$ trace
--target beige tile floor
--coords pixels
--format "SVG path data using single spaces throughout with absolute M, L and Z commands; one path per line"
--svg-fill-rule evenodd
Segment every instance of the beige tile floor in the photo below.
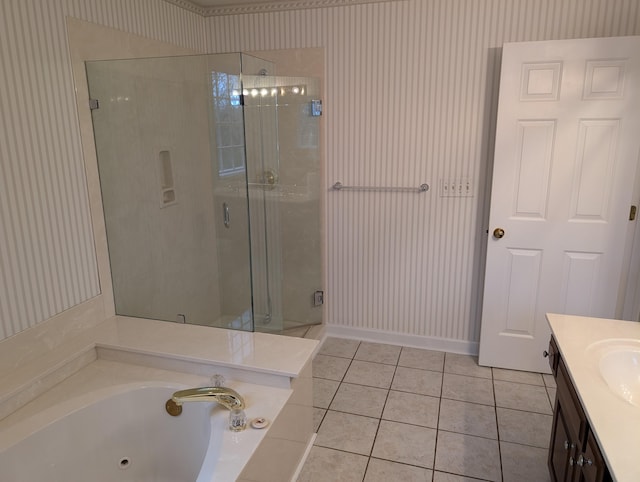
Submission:
M 299 477 L 299 482 L 380 482 L 466 482 L 471 481 L 544 482 L 549 480 L 546 460 L 552 420 L 552 402 L 556 396 L 554 378 L 548 375 L 482 367 L 470 356 L 337 338 L 327 338 L 314 361 L 314 413 L 317 438 Z

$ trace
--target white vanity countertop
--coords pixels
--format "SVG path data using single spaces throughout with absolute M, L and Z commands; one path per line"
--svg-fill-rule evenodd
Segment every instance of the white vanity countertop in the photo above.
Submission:
M 590 347 L 595 343 L 610 339 L 625 339 L 640 340 L 640 323 L 634 322 L 555 314 L 546 314 L 550 326 L 592 429 L 598 441 L 614 480 L 621 481 L 640 481 L 640 465 L 637 458 L 640 453 L 640 408 L 629 403 L 610 391 L 598 368 L 599 356 Z

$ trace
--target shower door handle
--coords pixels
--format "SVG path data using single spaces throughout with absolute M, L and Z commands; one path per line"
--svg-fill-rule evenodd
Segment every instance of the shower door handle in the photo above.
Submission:
M 222 206 L 223 208 L 223 218 L 224 226 L 227 228 L 231 227 L 230 226 L 230 210 L 228 205 L 225 201 Z

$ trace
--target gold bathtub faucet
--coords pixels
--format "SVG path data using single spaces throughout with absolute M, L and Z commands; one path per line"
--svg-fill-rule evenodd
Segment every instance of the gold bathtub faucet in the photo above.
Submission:
M 201 387 L 182 390 L 174 393 L 171 399 L 167 400 L 165 407 L 168 413 L 173 416 L 178 416 L 182 411 L 182 404 L 185 402 L 202 401 L 207 402 L 214 401 L 230 410 L 239 409 L 244 409 L 245 405 L 242 396 L 238 394 L 235 390 L 225 387 Z

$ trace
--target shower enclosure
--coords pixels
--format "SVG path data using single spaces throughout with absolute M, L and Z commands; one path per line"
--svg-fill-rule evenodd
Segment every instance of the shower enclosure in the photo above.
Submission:
M 320 190 L 320 82 L 317 78 L 277 75 L 275 63 L 244 54 L 217 54 L 175 57 L 97 61 L 86 63 L 115 302 L 116 314 L 244 330 L 279 332 L 322 322 Z

